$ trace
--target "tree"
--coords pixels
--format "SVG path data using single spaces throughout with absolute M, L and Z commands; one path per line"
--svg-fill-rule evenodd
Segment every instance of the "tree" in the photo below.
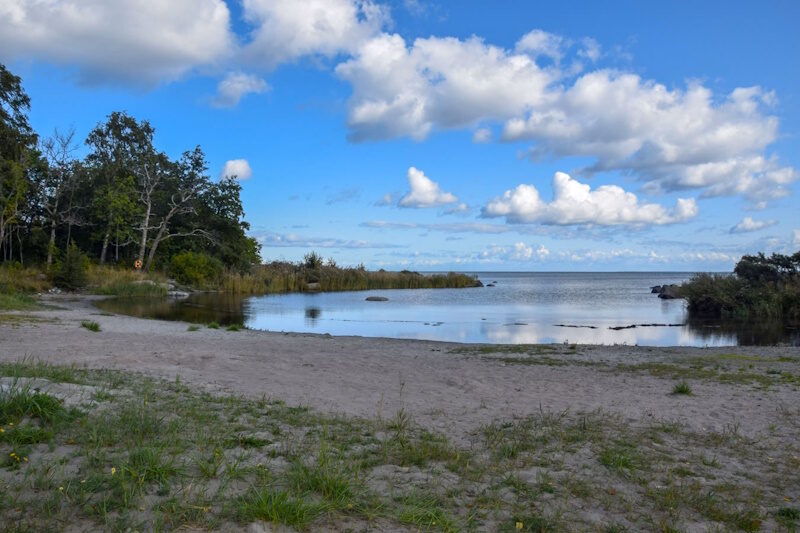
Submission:
M 99 263 L 105 263 L 109 242 L 113 231 L 121 226 L 120 218 L 122 211 L 115 209 L 110 200 L 118 197 L 114 195 L 126 188 L 117 181 L 134 176 L 140 186 L 143 171 L 148 172 L 155 154 L 152 142 L 154 130 L 147 121 L 139 121 L 124 112 L 113 112 L 107 117 L 106 121 L 97 125 L 88 136 L 86 143 L 92 150 L 87 157 L 87 162 L 93 170 L 97 184 L 95 189 L 104 191 L 104 198 L 110 203 L 95 202 L 95 208 L 102 211 L 102 244 Z M 132 216 L 136 213 L 127 211 L 123 213 Z M 143 230 L 146 239 L 146 224 Z M 125 222 L 133 223 L 133 219 Z
M 5 242 L 6 232 L 11 225 L 18 222 L 18 215 L 29 189 L 27 169 L 31 154 L 34 151 L 37 137 L 28 122 L 27 113 L 30 107 L 30 99 L 22 87 L 20 78 L 8 71 L 4 65 L 0 64 L 0 245 Z
M 71 128 L 62 134 L 57 128 L 53 135 L 42 142 L 42 151 L 48 162 L 47 171 L 41 174 L 37 184 L 38 200 L 47 217 L 50 228 L 50 235 L 47 251 L 46 266 L 51 265 L 55 248 L 57 226 L 64 220 L 71 215 L 77 207 L 74 202 L 67 202 L 67 197 L 77 184 L 77 180 L 80 175 L 80 163 L 75 159 L 74 152 L 78 149 L 74 142 L 75 131 Z
M 166 239 L 182 236 L 199 236 L 212 240 L 210 233 L 201 227 L 193 227 L 186 231 L 180 231 L 170 232 L 170 225 L 175 216 L 197 214 L 197 204 L 203 193 L 207 190 L 210 181 L 207 175 L 207 166 L 204 154 L 198 145 L 194 150 L 185 152 L 180 160 L 174 167 L 175 173 L 166 180 L 163 185 L 169 195 L 164 212 L 156 229 L 157 233 L 151 245 L 149 254 L 145 266 L 145 270 L 149 270 L 159 244 Z M 147 206 L 149 211 L 150 202 Z

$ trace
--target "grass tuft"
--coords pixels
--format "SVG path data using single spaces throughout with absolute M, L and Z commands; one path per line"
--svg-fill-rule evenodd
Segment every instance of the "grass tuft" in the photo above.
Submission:
M 304 529 L 315 519 L 320 515 L 323 510 L 321 506 L 308 502 L 301 498 L 294 498 L 289 493 L 270 488 L 254 489 L 241 499 L 237 510 L 239 518 L 247 520 L 261 520 L 271 522 L 275 524 L 284 524 L 299 529 Z
M 101 331 L 100 325 L 97 322 L 85 320 L 81 322 L 81 327 L 93 332 L 97 332 Z
M 674 385 L 673 389 L 672 394 L 677 395 L 692 395 L 692 391 L 691 387 L 687 381 L 683 380 Z

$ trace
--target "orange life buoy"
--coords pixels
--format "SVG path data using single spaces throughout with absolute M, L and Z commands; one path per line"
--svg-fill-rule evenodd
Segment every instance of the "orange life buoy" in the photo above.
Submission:
M 137 259 L 134 263 L 134 268 L 138 270 L 140 270 L 142 267 L 143 266 L 142 261 Z

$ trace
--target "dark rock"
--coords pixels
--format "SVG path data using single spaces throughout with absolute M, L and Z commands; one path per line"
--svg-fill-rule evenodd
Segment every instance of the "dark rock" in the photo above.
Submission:
M 658 285 L 651 287 L 651 293 L 654 294 L 659 294 L 661 291 L 663 286 L 661 285 Z
M 674 284 L 662 286 L 660 291 L 658 297 L 662 299 L 679 299 L 683 297 L 680 290 L 680 286 Z
M 494 283 L 490 283 L 485 286 L 487 287 L 495 287 L 495 284 Z
M 475 280 L 473 287 L 484 287 L 484 285 L 480 280 L 476 279 Z
M 379 302 L 388 301 L 389 299 L 385 297 L 379 296 L 370 296 L 365 298 L 365 301 Z

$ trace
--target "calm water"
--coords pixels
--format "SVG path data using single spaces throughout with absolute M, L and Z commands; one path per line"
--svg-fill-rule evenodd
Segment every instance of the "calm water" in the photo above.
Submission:
M 674 345 L 717 345 L 799 343 L 797 332 L 774 324 L 687 323 L 684 300 L 661 300 L 650 292 L 650 286 L 683 282 L 691 278 L 691 273 L 477 273 L 485 284 L 496 282 L 496 287 L 462 289 L 392 290 L 240 297 L 214 294 L 197 294 L 182 302 L 167 299 L 140 301 L 108 300 L 98 304 L 107 310 L 148 317 L 204 323 L 215 321 L 221 324 L 242 323 L 249 328 L 273 331 L 302 332 L 489 343 L 544 343 L 559 342 L 605 344 Z M 366 296 L 385 296 L 388 302 L 366 302 Z M 636 328 L 615 329 L 632 325 Z

